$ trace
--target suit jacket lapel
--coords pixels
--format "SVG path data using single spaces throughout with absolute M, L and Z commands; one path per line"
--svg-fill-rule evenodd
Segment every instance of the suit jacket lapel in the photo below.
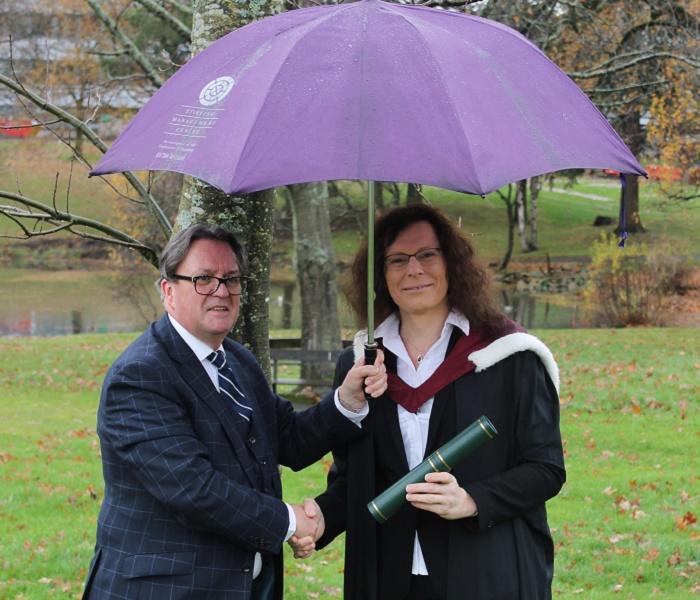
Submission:
M 250 482 L 251 486 L 256 487 L 256 479 L 252 469 L 252 462 L 236 421 L 239 417 L 231 406 L 222 398 L 202 365 L 187 344 L 172 326 L 167 314 L 156 323 L 155 330 L 157 335 L 161 340 L 166 350 L 177 367 L 178 372 L 184 381 L 198 398 L 211 409 L 221 423 L 234 451 Z M 232 355 L 227 351 L 227 359 Z

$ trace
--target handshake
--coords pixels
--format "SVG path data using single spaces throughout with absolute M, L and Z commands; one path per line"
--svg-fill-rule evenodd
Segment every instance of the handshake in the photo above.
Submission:
M 296 529 L 293 535 L 289 538 L 288 543 L 294 551 L 294 557 L 303 559 L 311 556 L 315 547 L 315 543 L 323 534 L 325 530 L 325 523 L 321 509 L 315 501 L 310 498 L 306 498 L 301 505 L 291 505 L 297 518 Z

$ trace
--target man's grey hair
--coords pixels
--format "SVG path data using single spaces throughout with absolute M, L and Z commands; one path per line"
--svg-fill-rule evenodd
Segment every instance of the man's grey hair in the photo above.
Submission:
M 231 231 L 217 225 L 203 223 L 191 226 L 176 233 L 168 242 L 161 255 L 159 265 L 160 276 L 156 283 L 159 292 L 163 301 L 161 286 L 162 281 L 166 280 L 171 281 L 179 266 L 185 258 L 194 242 L 202 239 L 223 242 L 231 247 L 236 257 L 241 275 L 245 275 L 248 267 L 248 259 L 246 250 L 236 234 Z M 186 274 L 196 276 L 200 273 Z

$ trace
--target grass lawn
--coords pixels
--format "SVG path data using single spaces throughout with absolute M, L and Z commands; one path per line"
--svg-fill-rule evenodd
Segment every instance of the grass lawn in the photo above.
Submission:
M 700 528 L 697 523 L 700 495 L 700 355 L 700 329 L 639 329 L 613 330 L 551 330 L 536 332 L 552 349 L 561 369 L 562 426 L 569 479 L 561 494 L 549 503 L 550 522 L 556 545 L 555 596 L 591 598 L 692 598 L 700 594 Z M 79 598 L 93 549 L 96 520 L 103 494 L 98 441 L 95 432 L 95 416 L 100 386 L 107 368 L 135 334 L 113 334 L 0 340 L 0 586 L 0 599 Z M 296 561 L 286 549 L 286 600 L 342 597 L 342 543 L 340 539 L 307 561 Z M 328 459 L 300 473 L 283 470 L 286 499 L 297 502 L 322 490 Z

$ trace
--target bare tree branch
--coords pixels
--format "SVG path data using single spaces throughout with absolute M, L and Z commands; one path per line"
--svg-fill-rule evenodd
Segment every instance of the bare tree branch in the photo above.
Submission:
M 153 0 L 135 0 L 150 12 L 156 15 L 163 21 L 167 23 L 185 39 L 189 39 L 191 36 L 191 28 L 189 27 L 162 6 Z
M 26 88 L 17 81 L 0 74 L 0 83 L 13 90 L 17 95 L 28 99 L 36 106 L 55 116 L 64 122 L 81 131 L 90 142 L 103 153 L 107 151 L 107 146 L 95 132 L 82 121 L 55 105 L 43 99 Z M 172 232 L 172 226 L 156 201 L 137 177 L 131 171 L 123 174 L 144 201 L 158 223 L 162 231 L 169 237 Z M 90 166 L 83 157 L 81 161 L 89 167 Z
M 166 2 L 184 14 L 190 15 L 190 16 L 194 14 L 194 12 L 191 5 L 181 3 L 174 0 L 166 0 Z
M 102 7 L 102 3 L 97 0 L 85 0 L 93 10 L 97 18 L 99 18 L 108 29 L 111 34 L 126 51 L 133 61 L 138 65 L 149 80 L 158 88 L 162 86 L 165 80 L 159 75 L 158 70 L 133 42 L 130 38 L 123 33 L 116 23 L 107 13 Z
M 687 64 L 695 68 L 700 68 L 700 60 L 692 57 L 668 52 L 653 52 L 641 51 L 630 53 L 617 55 L 604 62 L 585 71 L 572 72 L 566 73 L 571 77 L 575 79 L 590 79 L 612 74 L 617 73 L 646 62 L 660 60 L 676 60 Z
M 50 122 L 45 122 L 29 124 L 15 125 L 16 126 L 8 125 L 0 125 L 0 130 L 7 131 L 13 130 L 39 128 L 43 128 L 47 125 L 55 124 L 62 122 L 58 119 Z
M 22 239 L 53 234 L 62 230 L 66 230 L 75 235 L 84 238 L 118 245 L 134 249 L 153 265 L 157 266 L 158 256 L 154 249 L 145 245 L 127 234 L 103 223 L 59 210 L 56 206 L 55 195 L 53 199 L 53 207 L 21 195 L 0 190 L 0 197 L 17 203 L 21 206 L 7 205 L 0 205 L 0 213 L 15 222 L 23 232 L 22 236 L 6 234 L 0 234 L 1 238 Z M 26 220 L 34 223 L 35 228 L 31 230 L 23 224 Z M 50 229 L 35 229 L 45 224 L 49 225 Z M 89 232 L 78 229 L 80 227 L 88 228 Z M 101 232 L 103 236 L 89 231 Z

